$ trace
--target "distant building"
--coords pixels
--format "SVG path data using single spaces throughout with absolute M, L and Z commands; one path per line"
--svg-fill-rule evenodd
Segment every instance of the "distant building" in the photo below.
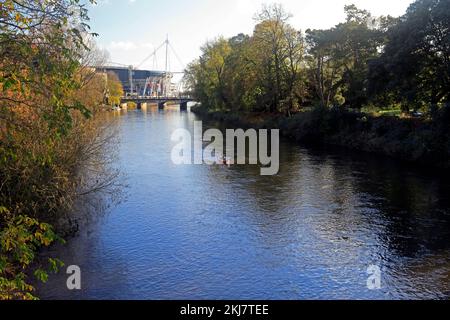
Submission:
M 126 95 L 133 95 L 143 96 L 141 95 L 150 96 L 174 95 L 173 90 L 173 85 L 171 82 L 172 74 L 166 74 L 165 72 L 144 70 L 134 70 L 124 67 L 112 67 L 106 66 L 102 67 L 96 68 L 98 72 L 108 73 L 112 72 L 116 74 L 121 82 Z M 130 79 L 132 74 L 132 80 Z

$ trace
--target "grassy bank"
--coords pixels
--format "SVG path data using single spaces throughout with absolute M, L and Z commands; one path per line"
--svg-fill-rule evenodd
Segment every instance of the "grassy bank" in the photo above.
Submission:
M 240 114 L 221 111 L 210 111 L 200 106 L 190 109 L 202 118 L 225 123 L 230 126 L 244 128 L 258 128 L 279 129 L 282 135 L 303 144 L 325 144 L 343 147 L 358 151 L 370 152 L 384 155 L 407 161 L 446 169 L 450 168 L 450 108 L 442 108 L 432 121 L 421 119 L 403 119 L 388 116 L 374 117 L 362 113 L 358 113 L 318 108 L 311 111 L 298 113 L 290 117 L 278 114 L 256 113 L 245 113 Z

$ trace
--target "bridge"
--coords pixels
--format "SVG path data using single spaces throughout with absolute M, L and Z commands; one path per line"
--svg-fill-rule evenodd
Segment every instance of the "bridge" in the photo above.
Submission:
M 175 75 L 183 75 L 185 66 L 169 40 L 168 35 L 166 40 L 156 48 L 136 66 L 123 64 L 109 61 L 103 66 L 94 67 L 99 71 L 105 74 L 112 73 L 116 74 L 122 84 L 126 96 L 137 97 L 135 96 L 170 97 L 180 96 L 182 81 L 175 83 L 171 82 Z M 181 71 L 171 71 L 171 56 L 174 55 L 182 69 Z M 145 70 L 141 68 L 153 58 L 153 68 L 150 70 Z M 162 52 L 164 64 L 162 67 L 157 63 L 162 60 L 157 58 Z
M 175 56 L 184 70 L 184 65 L 169 40 L 168 35 L 165 41 L 160 45 L 138 65 L 135 67 L 131 65 L 127 66 L 119 63 L 112 62 L 108 62 L 109 66 L 103 66 L 95 68 L 106 75 L 109 72 L 115 73 L 121 82 L 125 94 L 120 101 L 121 105 L 124 106 L 128 103 L 136 103 L 138 110 L 145 104 L 157 104 L 160 109 L 164 109 L 165 105 L 170 102 L 180 105 L 181 110 L 187 110 L 187 104 L 194 100 L 188 96 L 183 96 L 181 88 L 182 83 L 181 81 L 177 84 L 172 82 L 172 79 L 175 74 L 184 74 L 184 71 L 174 72 L 170 70 L 171 63 L 170 62 L 171 53 Z M 157 54 L 162 52 L 164 55 L 164 70 L 158 70 Z M 141 67 L 153 57 L 153 70 L 142 70 Z
M 175 103 L 180 105 L 180 110 L 185 112 L 188 108 L 188 103 L 195 101 L 189 97 L 162 97 L 140 96 L 126 96 L 121 98 L 121 104 L 126 104 L 131 102 L 136 103 L 138 109 L 141 109 L 144 104 L 157 104 L 160 110 L 164 109 L 165 105 L 169 102 Z

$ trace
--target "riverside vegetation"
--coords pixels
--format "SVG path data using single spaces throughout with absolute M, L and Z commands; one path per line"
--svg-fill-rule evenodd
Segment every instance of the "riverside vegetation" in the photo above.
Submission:
M 67 226 L 74 223 L 69 213 L 76 200 L 93 192 L 106 189 L 114 184 L 116 173 L 107 169 L 108 158 L 103 151 L 111 146 L 112 131 L 102 120 L 102 105 L 105 99 L 105 90 L 109 92 L 110 100 L 115 104 L 122 91 L 117 79 L 106 80 L 104 75 L 98 74 L 89 66 L 100 65 L 106 58 L 105 54 L 94 47 L 92 39 L 95 35 L 89 31 L 86 3 L 78 0 L 43 1 L 39 0 L 19 1 L 5 0 L 0 3 L 0 299 L 35 299 L 32 277 L 45 282 L 51 272 L 56 272 L 64 263 L 56 259 L 36 259 L 39 249 L 63 240 L 60 236 L 68 232 Z
M 290 15 L 279 5 L 266 6 L 254 17 L 257 23 L 251 36 L 240 34 L 229 39 L 221 37 L 204 45 L 201 57 L 189 65 L 184 80 L 189 91 L 202 105 L 191 109 L 202 116 L 243 126 L 279 128 L 283 134 L 301 141 L 333 144 L 355 149 L 385 154 L 399 158 L 446 168 L 450 166 L 450 0 L 418 0 L 411 4 L 405 15 L 398 17 L 385 16 L 375 17 L 369 12 L 350 5 L 345 7 L 346 21 L 326 30 L 308 30 L 304 33 L 289 25 Z

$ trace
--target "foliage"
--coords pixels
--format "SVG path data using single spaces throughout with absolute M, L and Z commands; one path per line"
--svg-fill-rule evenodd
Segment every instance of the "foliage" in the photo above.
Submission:
M 118 77 L 115 73 L 109 73 L 106 75 L 107 79 L 107 90 L 106 88 L 108 95 L 108 104 L 113 105 L 119 105 L 120 103 L 120 99 L 124 94 L 123 88 L 121 83 Z
M 108 185 L 113 175 L 102 171 L 104 160 L 99 158 L 106 145 L 105 128 L 100 125 L 100 107 L 103 102 L 105 83 L 91 66 L 100 64 L 105 58 L 105 53 L 95 49 L 87 22 L 86 1 L 74 0 L 46 1 L 42 0 L 18 1 L 4 0 L 0 5 L 0 205 L 5 206 L 0 209 L 0 299 L 32 299 L 32 290 L 27 280 L 33 266 L 38 265 L 33 275 L 41 280 L 47 280 L 49 268 L 39 266 L 35 259 L 39 248 L 51 245 L 57 238 L 54 231 L 68 219 L 67 214 L 76 198 Z M 49 260 L 50 269 L 55 270 L 61 263 L 57 260 Z M 83 172 L 90 170 L 94 176 L 92 180 L 86 179 Z
M 302 35 L 287 23 L 290 17 L 280 5 L 264 6 L 257 18 L 258 23 L 251 37 L 241 34 L 229 39 L 220 38 L 208 43 L 202 47 L 202 55 L 199 60 L 191 63 L 187 69 L 185 81 L 192 92 L 202 103 L 213 109 L 226 110 L 264 110 L 270 112 L 282 112 L 289 114 L 298 109 L 300 104 L 305 99 L 305 75 L 303 71 L 302 59 L 304 55 L 304 43 Z
M 130 109 L 135 109 L 137 108 L 137 104 L 134 102 L 127 102 L 127 108 Z
M 389 16 L 374 17 L 370 12 L 358 8 L 354 5 L 345 6 L 346 20 L 329 29 L 323 30 L 306 30 L 305 34 L 289 25 L 290 15 L 279 5 L 266 6 L 255 16 L 256 24 L 252 36 L 240 34 L 230 39 L 220 38 L 204 45 L 200 59 L 189 65 L 185 79 L 193 95 L 205 106 L 213 110 L 240 112 L 249 111 L 285 114 L 289 116 L 312 106 L 357 110 L 369 106 L 373 109 L 402 109 L 407 112 L 411 107 L 432 112 L 449 103 L 450 76 L 450 0 L 416 0 L 404 16 L 397 18 Z
M 0 25 L 0 59 L 1 63 L 0 82 L 0 99 L 3 108 L 14 109 L 20 104 L 27 105 L 30 100 L 34 101 L 33 108 L 40 112 L 40 116 L 46 120 L 50 128 L 56 129 L 59 134 L 64 134 L 71 126 L 70 110 L 78 110 L 87 116 L 91 112 L 76 100 L 67 100 L 70 91 L 80 89 L 79 83 L 73 76 L 80 65 L 79 61 L 81 57 L 80 52 L 84 49 L 83 34 L 88 31 L 87 20 L 87 12 L 84 4 L 80 4 L 80 0 L 66 0 L 55 2 L 36 0 L 24 2 L 6 0 L 1 4 Z M 13 122 L 12 115 L 7 113 L 2 115 L 8 121 Z
M 0 218 L 2 222 L 6 222 L 0 232 L 0 300 L 25 299 L 25 300 L 36 299 L 33 295 L 34 288 L 26 281 L 27 277 L 25 271 L 29 269 L 30 265 L 34 262 L 37 250 L 42 247 L 49 247 L 55 240 L 60 240 L 49 224 L 39 222 L 38 220 L 22 215 L 10 217 L 10 213 L 5 207 L 0 207 Z M 39 266 L 35 267 L 33 273 L 36 278 L 43 282 L 47 281 L 49 272 L 57 272 L 59 268 L 63 266 L 63 263 L 57 259 L 50 258 L 47 263 L 47 267 Z
M 256 24 L 252 35 L 240 34 L 229 39 L 220 38 L 203 46 L 201 58 L 189 65 L 185 79 L 194 97 L 200 102 L 200 106 L 192 109 L 205 117 L 232 122 L 240 126 L 255 122 L 246 120 L 264 118 L 260 127 L 279 126 L 286 135 L 305 141 L 323 141 L 356 149 L 383 153 L 404 159 L 429 163 L 448 168 L 450 152 L 449 146 L 450 82 L 450 0 L 416 0 L 402 17 L 376 16 L 353 5 L 345 6 L 346 20 L 326 30 L 306 30 L 305 34 L 289 25 L 290 15 L 279 5 L 266 6 L 255 16 Z M 422 112 L 412 114 L 410 109 Z
M 387 33 L 387 43 L 381 56 L 370 63 L 369 84 L 369 90 L 374 97 L 393 103 L 401 103 L 404 110 L 417 109 L 434 105 L 443 105 L 450 102 L 450 0 L 418 0 L 411 5 L 405 15 L 401 17 L 399 22 L 391 27 Z
M 359 10 L 355 5 L 345 7 L 347 17 L 346 22 L 328 30 L 307 30 L 307 41 L 309 49 L 310 78 L 322 106 L 329 107 L 333 105 L 343 105 L 349 108 L 361 108 L 367 101 L 365 89 L 365 81 L 369 61 L 378 55 L 378 47 L 382 45 L 383 35 L 382 31 L 377 29 L 380 19 L 373 18 L 370 13 L 364 10 Z

